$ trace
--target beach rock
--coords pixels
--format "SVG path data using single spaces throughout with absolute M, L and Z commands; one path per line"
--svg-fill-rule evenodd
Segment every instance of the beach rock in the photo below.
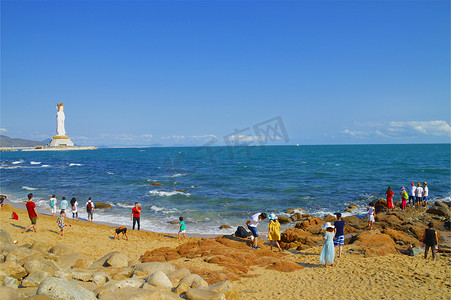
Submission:
M 37 295 L 45 295 L 51 297 L 55 299 L 68 300 L 96 300 L 94 293 L 64 279 L 54 277 L 50 277 L 42 281 L 37 290 Z
M 395 242 L 396 244 L 403 245 L 413 245 L 420 246 L 421 242 L 417 239 L 411 235 L 406 233 L 403 231 L 399 231 L 389 228 L 387 228 L 383 230 L 383 234 L 388 234 Z
M 226 300 L 225 295 L 214 291 L 203 289 L 192 288 L 185 293 L 185 298 L 189 300 Z
M 75 279 L 71 279 L 68 281 L 76 284 L 82 287 L 86 289 L 86 290 L 93 291 L 98 287 L 95 283 L 88 281 L 80 281 Z
M 376 214 L 376 215 L 381 212 L 385 212 L 388 211 L 388 206 L 387 201 L 381 198 L 378 198 L 374 203 Z
M 424 255 L 424 250 L 420 248 L 411 248 L 409 252 L 410 257 L 411 256 Z
M 117 293 L 119 289 L 120 290 L 129 287 L 138 288 L 142 286 L 144 282 L 141 280 L 131 278 L 128 279 L 120 281 L 113 281 L 109 282 L 104 285 L 97 288 L 93 291 L 96 296 L 100 299 L 102 299 L 102 295 L 106 293 L 107 293 L 107 296 L 109 292 Z
M 178 295 L 180 295 L 184 293 L 188 290 L 191 289 L 190 285 L 189 285 L 185 283 L 179 283 L 176 288 L 175 288 L 173 292 Z
M 3 280 L 5 284 L 5 286 L 11 287 L 14 288 L 18 288 L 18 280 L 11 277 L 6 276 Z
M 228 280 L 224 280 L 224 281 L 219 282 L 209 287 L 209 290 L 214 291 L 221 294 L 224 294 L 226 299 L 229 300 L 236 300 L 240 299 L 239 295 L 237 291 L 233 289 L 233 287 L 232 283 Z
M 47 244 L 43 242 L 35 241 L 30 247 L 30 249 L 36 250 L 42 252 L 48 252 L 48 251 L 50 248 L 51 247 Z
M 157 290 L 137 288 L 135 287 L 128 287 L 115 291 L 109 291 L 101 295 L 98 299 L 107 300 L 115 300 L 119 299 L 134 300 L 166 300 L 181 299 L 174 294 L 170 292 Z
M 291 221 L 291 219 L 287 217 L 281 216 L 279 216 L 278 219 L 279 223 L 282 224 L 290 223 Z
M 128 266 L 128 262 L 129 260 L 127 256 L 121 253 L 116 251 L 117 252 L 112 252 L 105 255 L 93 263 L 89 266 L 89 269 L 97 269 L 101 267 L 112 267 L 121 268 L 126 267 Z
M 0 264 L 0 272 L 3 272 L 6 276 L 11 277 L 15 279 L 20 279 L 24 277 L 28 274 L 26 270 L 16 262 L 14 261 L 8 261 Z
M 16 289 L 10 287 L 0 286 L 0 291 L 1 299 L 4 300 L 15 300 L 19 298 L 19 295 Z
M 88 280 L 94 283 L 98 286 L 100 286 L 104 284 L 109 280 L 108 275 L 104 272 L 96 272 L 92 274 L 90 279 Z
M 426 212 L 426 213 L 435 215 L 440 216 L 450 216 L 450 209 L 445 205 L 434 205 L 433 207 L 429 208 Z
M 17 247 L 14 249 L 10 250 L 6 256 L 5 261 L 15 261 L 21 263 L 19 264 L 23 264 L 23 261 L 22 263 L 20 262 L 21 260 L 31 256 L 31 255 L 36 254 L 36 251 L 25 247 Z
M 26 287 L 28 288 L 23 287 L 18 289 L 17 290 L 19 295 L 19 299 L 28 299 L 25 297 L 31 297 L 36 296 L 36 292 L 38 288 L 36 287 Z M 53 299 L 52 297 L 51 299 Z
M 54 254 L 57 256 L 62 256 L 67 255 L 73 253 L 73 252 L 72 248 L 68 245 L 63 244 L 59 244 L 54 246 L 49 250 L 49 252 Z
M 58 257 L 58 264 L 63 268 L 70 268 L 74 266 L 80 258 L 81 259 L 85 259 L 87 258 L 83 255 L 79 253 L 73 253 L 64 255 Z
M 28 275 L 27 277 L 23 279 L 22 284 L 23 287 L 38 287 L 43 280 L 51 276 L 51 274 L 47 272 L 43 271 L 39 271 Z
M 298 213 L 293 214 L 290 218 L 291 220 L 291 221 L 295 222 L 301 220 L 302 218 L 302 214 L 298 212 Z
M 123 280 L 131 277 L 133 273 L 133 268 L 131 267 L 125 267 L 127 268 L 122 268 L 119 272 L 114 275 L 113 278 L 115 280 Z
M 301 208 L 291 208 L 285 211 L 286 214 L 292 214 L 296 212 L 305 212 L 305 210 Z
M 152 274 L 157 271 L 161 271 L 165 273 L 165 274 L 169 274 L 175 270 L 175 268 L 172 264 L 165 262 L 149 262 L 145 263 L 141 263 L 134 266 L 134 273 L 138 271 L 143 273 L 147 275 L 148 276 Z
M 54 274 L 57 268 L 57 267 L 53 261 L 45 260 L 39 260 L 34 257 L 30 257 L 32 258 L 27 259 L 24 264 L 23 266 L 29 275 L 30 274 L 36 273 L 40 271 L 44 271 L 52 275 Z
M 336 221 L 336 217 L 332 215 L 326 215 L 323 220 L 325 221 L 323 222 L 330 222 L 332 223 Z
M 177 192 L 186 193 L 184 194 L 188 193 L 184 190 L 174 190 Z
M 160 271 L 156 271 L 146 279 L 146 282 L 151 285 L 158 287 L 165 288 L 172 288 L 172 283 L 168 277 L 164 272 Z
M 295 226 L 295 228 L 302 229 L 308 231 L 313 234 L 318 234 L 321 230 L 322 224 L 323 226 L 323 221 L 320 219 L 316 217 L 310 217 L 305 220 L 297 223 Z
M 155 186 L 162 186 L 162 184 L 158 182 L 154 182 L 156 183 L 150 183 L 150 185 Z
M 45 295 L 33 295 L 26 298 L 23 298 L 23 300 L 54 300 L 54 298 L 49 297 Z
M 178 269 L 174 271 L 167 274 L 167 276 L 172 283 L 174 284 L 178 282 L 183 278 L 191 274 L 189 270 L 185 268 L 181 269 Z
M 355 210 L 355 209 L 359 209 L 359 206 L 355 204 L 350 204 L 348 207 L 348 209 Z
M 5 229 L 0 229 L 0 248 L 1 246 L 3 249 L 3 245 L 10 245 L 12 243 L 12 239 L 8 231 L 4 230 Z
M 209 285 L 208 284 L 202 277 L 196 274 L 191 274 L 187 276 L 186 276 L 180 280 L 180 283 L 184 283 L 188 285 L 192 288 L 197 288 L 201 287 L 204 288 L 208 288 Z
M 123 268 L 128 266 L 129 259 L 128 258 L 126 255 L 119 252 L 113 252 L 109 258 L 105 261 L 105 265 L 114 267 Z
M 79 280 L 77 281 L 89 282 L 92 277 L 92 272 L 87 271 L 83 270 L 73 270 L 72 273 L 72 279 Z
M 97 202 L 95 204 L 95 208 L 98 209 L 103 209 L 112 208 L 112 205 L 107 203 Z
M 221 229 L 227 229 L 232 228 L 228 225 L 222 225 L 218 228 Z
M 354 235 L 349 243 L 352 247 L 352 248 L 362 252 L 366 256 L 381 256 L 389 254 L 395 254 L 399 253 L 396 249 L 396 245 L 392 238 L 389 235 L 375 232 L 370 230 L 371 231 L 363 231 L 355 236 Z

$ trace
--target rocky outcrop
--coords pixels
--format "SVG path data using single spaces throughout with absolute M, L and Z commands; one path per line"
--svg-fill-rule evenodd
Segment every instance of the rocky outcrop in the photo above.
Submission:
M 349 243 L 352 247 L 352 249 L 358 251 L 366 256 L 380 256 L 390 254 L 395 254 L 399 253 L 396 249 L 396 245 L 392 238 L 388 234 L 378 233 L 374 231 L 370 230 L 368 231 L 362 231 L 357 235 L 353 237 Z
M 112 205 L 107 203 L 97 202 L 95 204 L 95 208 L 98 209 L 103 209 L 112 208 Z
M 446 217 L 450 217 L 451 216 L 451 212 L 448 204 L 444 202 L 436 201 L 433 206 L 429 208 L 426 212 L 426 213 L 434 215 Z
M 63 244 L 59 244 L 54 246 L 48 251 L 51 253 L 52 253 L 57 256 L 62 256 L 67 255 L 73 253 L 73 251 L 71 247 L 67 245 Z

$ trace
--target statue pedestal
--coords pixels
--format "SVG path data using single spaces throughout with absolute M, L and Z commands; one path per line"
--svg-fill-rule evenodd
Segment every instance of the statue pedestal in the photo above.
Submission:
M 49 145 L 51 147 L 73 147 L 74 145 L 74 143 L 66 136 L 53 136 L 53 137 Z

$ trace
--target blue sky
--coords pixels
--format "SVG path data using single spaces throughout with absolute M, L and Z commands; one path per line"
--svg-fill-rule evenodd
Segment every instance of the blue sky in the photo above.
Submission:
M 1 1 L 1 133 L 12 137 L 44 140 L 56 134 L 56 103 L 62 101 L 65 106 L 67 133 L 77 145 L 129 146 L 134 145 L 200 145 L 217 140 L 214 145 L 224 144 L 224 136 L 233 137 L 233 142 L 261 143 L 253 126 L 278 117 L 278 129 L 285 127 L 284 135 L 273 131 L 268 142 L 275 144 L 412 143 L 450 142 L 450 1 L 114 1 Z

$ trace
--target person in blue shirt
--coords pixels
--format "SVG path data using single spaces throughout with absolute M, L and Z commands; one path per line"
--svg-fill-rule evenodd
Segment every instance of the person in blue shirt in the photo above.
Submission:
M 62 202 L 61 200 L 60 207 L 61 211 L 65 212 L 64 213 L 64 217 L 66 216 L 66 212 L 65 211 L 69 205 L 69 203 L 64 196 L 63 198 L 62 196 Z
M 183 217 L 180 217 L 179 220 L 180 221 L 179 225 L 175 226 L 175 228 L 178 228 L 179 227 L 178 239 L 181 240 L 181 236 L 182 234 L 185 239 L 187 239 L 187 238 L 185 234 L 186 230 L 186 225 L 185 225 Z
M 342 219 L 341 217 L 342 217 L 341 213 L 337 213 L 336 215 L 337 221 L 334 222 L 334 224 L 335 230 L 334 228 L 335 233 L 334 244 L 335 248 L 337 245 L 339 248 L 339 253 L 338 258 L 341 258 L 342 254 L 342 251 L 344 243 L 344 229 L 345 223 Z

